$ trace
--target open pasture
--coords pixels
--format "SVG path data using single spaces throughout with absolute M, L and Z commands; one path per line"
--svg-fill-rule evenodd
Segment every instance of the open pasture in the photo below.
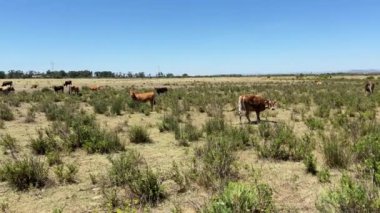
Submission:
M 66 87 L 64 93 L 55 93 L 50 87 L 63 84 L 65 79 L 12 79 L 16 93 L 0 96 L 0 212 L 97 212 L 121 210 L 127 212 L 135 211 L 168 212 L 238 212 L 243 210 L 277 212 L 329 212 L 333 211 L 372 212 L 379 211 L 380 157 L 380 94 L 376 77 L 372 81 L 376 83 L 374 93 L 368 96 L 364 90 L 366 76 L 350 76 L 322 79 L 315 77 L 281 77 L 142 79 L 72 79 L 73 85 L 81 87 L 80 95 L 69 95 Z M 259 94 L 278 103 L 276 110 L 262 112 L 260 123 L 248 124 L 245 116 L 241 125 L 236 110 L 238 97 L 243 94 Z M 156 86 L 165 86 L 169 88 L 168 92 L 157 96 L 153 112 L 148 103 L 135 103 L 129 95 L 129 90 L 149 91 Z M 89 89 L 93 84 L 104 88 L 94 92 Z M 256 121 L 256 114 L 251 112 L 251 120 Z M 30 88 L 37 83 L 38 88 Z

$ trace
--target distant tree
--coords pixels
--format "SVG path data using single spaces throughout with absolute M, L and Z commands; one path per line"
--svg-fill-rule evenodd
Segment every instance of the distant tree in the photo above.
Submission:
M 19 70 L 9 70 L 8 73 L 8 78 L 23 78 L 24 76 L 24 75 L 23 71 Z
M 134 76 L 132 72 L 130 70 L 127 74 L 128 79 L 129 78 L 132 78 Z
M 100 72 L 95 72 L 95 76 L 98 78 L 114 78 L 115 76 L 115 74 L 113 72 L 109 71 L 98 71 Z
M 183 73 L 185 74 L 182 74 L 182 77 L 189 77 L 187 73 Z
M 145 73 L 144 72 L 138 72 L 140 73 L 136 73 L 135 76 L 135 77 L 140 78 L 145 78 Z
M 167 78 L 171 78 L 174 77 L 174 74 L 170 73 L 167 73 L 166 76 Z
M 164 74 L 162 72 L 158 72 L 156 76 L 156 77 L 161 78 L 159 77 L 164 77 Z
M 2 79 L 6 78 L 6 73 L 4 71 L 0 71 L 0 79 Z

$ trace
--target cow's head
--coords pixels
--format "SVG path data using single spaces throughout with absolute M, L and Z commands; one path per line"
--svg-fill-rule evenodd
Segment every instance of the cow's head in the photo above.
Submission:
M 136 99 L 136 96 L 134 91 L 133 90 L 129 90 L 131 91 L 128 93 L 130 93 L 130 97 L 133 99 Z
M 265 107 L 268 109 L 275 110 L 275 109 L 277 106 L 277 102 L 275 101 L 270 100 L 266 100 L 265 103 Z

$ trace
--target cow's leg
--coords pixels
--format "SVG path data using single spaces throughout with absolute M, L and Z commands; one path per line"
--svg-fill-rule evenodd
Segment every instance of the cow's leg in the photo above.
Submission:
M 246 118 L 247 118 L 249 123 L 251 123 L 250 116 L 249 118 L 250 111 L 248 110 L 246 110 L 246 114 L 245 112 Z
M 260 119 L 260 111 L 256 111 L 257 121 L 258 124 L 261 120 Z

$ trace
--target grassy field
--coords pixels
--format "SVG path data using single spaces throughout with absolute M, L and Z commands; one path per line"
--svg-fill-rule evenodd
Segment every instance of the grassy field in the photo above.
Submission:
M 280 212 L 371 212 L 380 211 L 380 107 L 380 94 L 375 87 L 375 93 L 368 97 L 364 91 L 366 76 L 341 76 L 329 79 L 285 77 L 144 79 L 73 79 L 73 85 L 82 87 L 81 96 L 67 94 L 67 87 L 64 94 L 51 92 L 51 85 L 63 85 L 64 79 L 13 79 L 16 94 L 0 95 L 0 211 L 9 212 L 102 212 L 106 211 L 191 212 L 248 212 L 257 211 Z M 276 110 L 263 112 L 261 124 L 248 124 L 244 117 L 242 126 L 234 109 L 239 94 L 259 94 L 279 102 Z M 133 102 L 129 96 L 129 88 L 145 91 L 151 90 L 154 86 L 168 86 L 169 92 L 157 97 L 157 104 L 152 112 L 148 104 Z M 92 85 L 107 86 L 102 90 L 94 92 L 85 88 Z M 30 89 L 33 84 L 39 84 L 38 89 Z M 251 119 L 256 121 L 256 115 L 252 112 Z M 322 81 L 321 85 L 316 85 L 315 80 Z

